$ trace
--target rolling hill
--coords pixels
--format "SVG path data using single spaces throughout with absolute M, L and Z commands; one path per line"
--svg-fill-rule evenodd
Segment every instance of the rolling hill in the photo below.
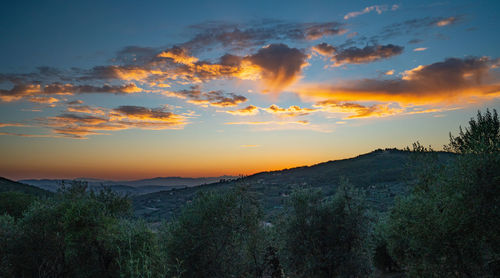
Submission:
M 347 178 L 352 185 L 366 190 L 366 199 L 372 207 L 378 210 L 385 210 L 392 205 L 395 196 L 405 194 L 413 181 L 410 174 L 409 164 L 411 152 L 393 149 L 378 150 L 352 158 L 322 163 L 314 165 L 276 171 L 258 173 L 253 175 L 233 180 L 194 187 L 175 189 L 136 196 L 133 198 L 134 210 L 137 216 L 146 218 L 150 221 L 158 221 L 162 219 L 168 219 L 175 215 L 184 205 L 192 200 L 200 190 L 223 190 L 240 185 L 247 186 L 249 191 L 259 199 L 265 212 L 269 215 L 277 211 L 283 206 L 283 202 L 294 188 L 305 187 L 320 188 L 327 195 L 333 195 L 342 176 Z M 445 161 L 453 156 L 451 153 L 437 152 L 439 159 Z
M 52 195 L 52 193 L 46 190 L 33 186 L 14 181 L 1 177 L 0 178 L 0 192 L 6 192 L 11 191 L 20 192 L 32 195 L 39 196 L 44 196 L 48 197 L 48 196 Z

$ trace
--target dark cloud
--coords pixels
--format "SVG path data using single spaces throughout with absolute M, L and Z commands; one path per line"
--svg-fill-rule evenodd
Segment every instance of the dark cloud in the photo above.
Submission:
M 83 101 L 79 100 L 73 100 L 75 101 L 70 101 L 66 104 L 71 105 L 80 105 L 84 103 Z
M 78 85 L 55 83 L 46 85 L 34 84 L 23 84 L 15 85 L 10 89 L 0 89 L 0 100 L 7 102 L 21 99 L 25 97 L 32 97 L 43 95 L 68 95 L 88 93 L 102 93 L 125 94 L 142 92 L 142 90 L 132 83 L 123 85 L 105 85 L 101 86 L 85 85 Z
M 150 119 L 163 120 L 168 119 L 176 115 L 175 114 L 166 110 L 165 108 L 150 108 L 139 106 L 120 106 L 112 110 L 113 112 L 124 115 L 131 118 L 146 119 Z
M 262 77 L 265 82 L 268 89 L 272 91 L 279 91 L 297 80 L 301 72 L 301 69 L 307 64 L 306 60 L 308 56 L 300 50 L 296 48 L 291 48 L 284 44 L 272 44 L 263 48 L 262 48 L 255 54 L 246 57 L 244 58 L 262 69 Z
M 199 105 L 208 105 L 212 106 L 225 107 L 236 106 L 241 103 L 247 101 L 247 98 L 241 95 L 237 95 L 233 93 L 225 93 L 221 91 L 214 91 L 204 92 L 199 89 L 200 88 L 195 86 L 188 90 L 182 90 L 174 92 L 165 92 L 164 95 L 170 96 L 188 99 L 188 102 Z
M 84 115 L 71 113 L 67 113 L 52 117 L 42 118 L 38 119 L 40 125 L 51 129 L 56 135 L 80 139 L 84 139 L 91 135 L 106 135 L 102 132 L 134 128 L 159 130 L 168 129 L 178 129 L 183 127 L 187 122 L 185 117 L 166 110 L 166 108 L 150 108 L 139 106 L 120 106 L 114 109 L 107 109 L 100 107 L 93 108 L 87 111 L 74 111 L 75 112 L 91 114 L 91 115 Z M 84 108 L 84 106 L 76 106 L 77 110 Z M 101 115 L 93 115 L 93 112 Z
M 313 50 L 320 54 L 331 58 L 331 61 L 334 62 L 334 66 L 339 66 L 345 64 L 360 64 L 373 62 L 381 59 L 385 59 L 401 54 L 404 48 L 404 47 L 391 44 L 385 45 L 376 45 L 366 46 L 363 48 L 352 47 L 345 49 L 341 49 L 339 50 L 332 46 L 325 43 L 323 43 L 313 47 Z
M 311 48 L 319 54 L 324 55 L 322 56 L 332 57 L 334 56 L 337 50 L 336 48 L 328 44 L 323 42 L 323 43 L 314 46 Z
M 105 85 L 101 86 L 87 85 L 82 85 L 62 84 L 56 83 L 43 86 L 42 94 L 54 94 L 71 95 L 75 94 L 98 93 L 126 94 L 142 92 L 142 90 L 133 83 L 126 84 L 122 85 Z

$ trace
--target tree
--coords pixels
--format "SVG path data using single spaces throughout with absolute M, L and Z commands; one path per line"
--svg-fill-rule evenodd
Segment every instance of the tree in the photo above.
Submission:
M 12 262 L 13 252 L 15 249 L 15 240 L 18 230 L 14 217 L 6 214 L 0 216 L 0 277 L 15 277 L 13 271 Z
M 471 119 L 469 126 L 456 137 L 450 136 L 450 144 L 445 148 L 459 155 L 445 165 L 429 161 L 418 177 L 418 182 L 411 194 L 398 200 L 388 217 L 385 236 L 389 252 L 399 265 L 406 269 L 410 277 L 495 277 L 494 266 L 500 263 L 500 162 L 498 118 L 495 109 L 492 116 L 488 110 L 484 117 L 479 111 L 477 120 Z M 430 157 L 426 151 L 421 154 Z
M 130 214 L 130 200 L 109 190 L 88 193 L 86 183 L 76 182 L 71 186 L 63 185 L 55 198 L 36 202 L 14 223 L 8 215 L 0 219 L 0 243 L 2 259 L 0 263 L 0 274 L 7 273 L 6 277 L 135 277 L 163 277 L 165 272 L 161 266 L 161 254 L 158 250 L 157 238 L 145 224 L 125 218 Z
M 30 205 L 37 199 L 35 196 L 28 194 L 20 192 L 10 191 L 5 192 L 0 192 L 0 215 L 5 213 L 16 218 L 21 217 L 23 212 L 27 210 Z
M 446 150 L 460 154 L 466 154 L 477 153 L 475 154 L 498 153 L 500 150 L 500 125 L 497 112 L 494 108 L 493 110 L 493 114 L 487 109 L 484 117 L 478 110 L 477 119 L 471 118 L 469 122 L 469 127 L 464 131 L 460 125 L 459 134 L 456 138 L 450 133 L 449 135 L 450 139 L 450 143 L 444 146 L 445 150 Z
M 249 256 L 249 250 L 257 250 L 251 246 L 260 224 L 260 210 L 255 200 L 243 187 L 223 193 L 202 192 L 188 205 L 183 210 L 179 217 L 162 229 L 162 235 L 165 249 L 167 253 L 167 264 L 170 276 L 175 276 L 180 274 L 184 277 L 236 277 L 255 276 L 259 271 L 258 266 L 261 258 L 257 258 L 256 263 L 248 263 L 253 261 Z
M 292 193 L 286 207 L 282 222 L 278 224 L 279 234 L 282 242 L 280 250 L 281 258 L 288 275 L 295 277 L 352 277 L 368 275 L 369 269 L 369 260 L 366 242 L 369 228 L 369 223 L 361 194 L 343 182 L 332 198 L 324 198 L 320 191 L 311 189 L 298 190 Z

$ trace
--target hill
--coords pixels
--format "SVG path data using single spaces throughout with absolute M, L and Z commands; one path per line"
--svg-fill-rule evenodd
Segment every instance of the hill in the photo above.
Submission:
M 366 189 L 366 198 L 370 205 L 378 210 L 387 210 L 393 203 L 394 197 L 406 193 L 412 181 L 408 166 L 410 159 L 410 152 L 390 148 L 385 150 L 378 150 L 352 158 L 334 161 L 330 161 L 314 165 L 281 170 L 277 171 L 263 172 L 234 180 L 193 187 L 157 192 L 133 197 L 135 214 L 151 221 L 157 221 L 161 219 L 170 218 L 178 212 L 182 206 L 191 201 L 200 190 L 222 190 L 234 187 L 238 185 L 243 185 L 260 200 L 263 208 L 268 215 L 279 210 L 290 192 L 296 187 L 306 187 L 321 188 L 326 195 L 334 194 L 341 178 L 345 177 L 356 187 Z M 452 154 L 438 151 L 438 155 L 441 160 L 451 159 Z
M 14 181 L 1 177 L 0 178 L 0 192 L 4 192 L 11 191 L 20 192 L 32 195 L 39 196 L 48 196 L 52 195 L 52 193 L 43 189 L 33 186 Z
M 217 182 L 224 180 L 233 179 L 236 177 L 226 176 L 219 177 L 207 177 L 195 178 L 173 177 L 159 177 L 150 179 L 146 179 L 127 181 L 117 181 L 88 178 L 77 178 L 76 180 L 87 182 L 89 189 L 96 190 L 100 190 L 104 186 L 110 187 L 115 192 L 133 195 L 138 195 L 178 188 L 190 187 Z M 73 180 L 63 179 L 27 179 L 25 180 L 20 180 L 20 182 L 41 188 L 53 192 L 57 191 L 62 181 L 69 183 Z

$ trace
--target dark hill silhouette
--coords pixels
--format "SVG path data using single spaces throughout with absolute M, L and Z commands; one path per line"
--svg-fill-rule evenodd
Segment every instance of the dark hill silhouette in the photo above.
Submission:
M 282 206 L 283 201 L 294 188 L 301 187 L 308 187 L 321 188 L 326 195 L 331 195 L 335 192 L 341 177 L 345 177 L 355 186 L 366 190 L 368 202 L 376 209 L 385 210 L 392 205 L 395 196 L 405 194 L 412 183 L 412 179 L 408 166 L 410 159 L 410 152 L 394 149 L 379 150 L 375 151 L 352 158 L 321 163 L 314 165 L 281 170 L 277 171 L 263 172 L 233 180 L 194 187 L 157 192 L 134 197 L 134 207 L 136 215 L 148 218 L 153 221 L 172 217 L 201 190 L 221 190 L 240 185 L 244 185 L 261 200 L 264 210 L 268 213 L 278 210 Z M 437 152 L 439 158 L 443 160 L 449 159 L 454 155 L 444 152 Z
M 32 195 L 39 196 L 48 196 L 52 195 L 52 193 L 46 190 L 33 186 L 25 184 L 10 180 L 6 178 L 0 177 L 0 192 L 4 192 L 11 191 L 20 192 Z

